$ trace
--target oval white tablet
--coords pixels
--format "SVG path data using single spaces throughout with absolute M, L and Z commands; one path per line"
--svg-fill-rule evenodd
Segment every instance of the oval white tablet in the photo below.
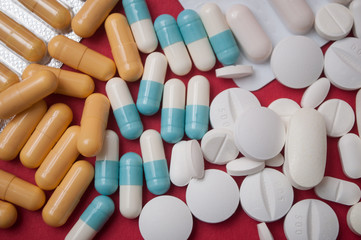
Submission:
M 352 128 L 354 124 L 355 120 L 355 116 L 352 107 L 346 102 L 342 100 L 338 99 L 331 99 L 326 101 L 319 106 L 318 110 L 324 118 L 326 125 L 327 131 L 327 135 L 331 137 L 340 137 L 344 135 L 349 132 Z
M 263 171 L 246 177 L 243 181 L 240 188 L 240 200 L 242 208 L 247 214 L 247 215 L 256 220 L 262 222 L 273 222 L 285 216 L 292 205 L 294 196 L 292 187 L 287 178 L 280 172 L 276 170 L 268 168 L 265 168 Z
M 233 178 L 226 173 L 222 171 L 214 169 L 209 169 L 205 171 L 204 179 L 192 179 L 188 185 L 186 192 L 186 201 L 189 208 L 193 215 L 200 220 L 209 223 L 216 223 L 224 221 L 233 215 L 239 204 L 239 192 L 238 187 Z
M 356 121 L 359 137 L 361 133 L 361 91 L 360 89 L 357 93 L 356 98 L 355 106 L 356 110 L 355 108 L 356 114 Z
M 320 78 L 305 90 L 301 100 L 301 106 L 304 107 L 315 108 L 323 102 L 327 96 L 330 88 L 330 81 L 326 78 Z
M 353 0 L 349 6 L 349 8 L 354 19 L 353 33 L 355 37 L 361 38 L 361 0 Z
M 277 113 L 281 118 L 286 128 L 287 129 L 290 119 L 300 108 L 299 104 L 294 101 L 295 100 L 285 98 L 281 98 L 272 102 L 268 107 L 270 109 Z
M 277 79 L 280 83 L 288 87 L 298 89 L 307 87 L 317 80 L 322 72 L 323 68 L 323 54 L 320 48 L 313 39 L 303 36 L 290 36 L 279 42 L 274 49 L 271 58 L 271 68 Z
M 279 154 L 275 156 L 275 157 L 265 161 L 265 165 L 269 167 L 279 167 L 283 165 L 284 161 L 284 157 L 280 152 Z
M 265 166 L 265 162 L 252 160 L 245 157 L 241 157 L 241 158 L 228 162 L 226 166 L 227 172 L 229 175 L 234 176 L 245 176 L 249 175 L 254 174 L 263 170 Z
M 356 134 L 350 133 L 349 133 L 340 138 L 338 144 L 338 148 L 340 156 L 343 171 L 346 176 L 350 178 L 355 179 L 361 178 L 361 139 Z
M 178 240 L 186 239 L 190 236 L 193 226 L 193 221 L 192 216 L 186 204 L 178 198 L 171 196 L 164 195 L 162 196 L 156 197 L 149 201 L 143 208 L 140 215 L 139 220 L 139 229 L 143 238 L 149 240 L 159 240 L 180 239 Z
M 215 70 L 216 76 L 218 78 L 240 78 L 252 75 L 254 71 L 253 72 L 253 67 L 249 65 L 229 65 L 231 66 L 226 66 Z
M 259 237 L 260 240 L 272 240 L 274 239 L 271 233 L 266 224 L 267 223 L 262 222 L 262 223 L 257 224 L 257 228 Z
M 361 201 L 350 208 L 347 214 L 347 222 L 348 226 L 352 232 L 353 232 L 357 235 L 361 236 Z
M 337 238 L 339 230 L 339 225 L 337 217 L 335 213 L 330 206 L 323 202 L 319 200 L 313 199 L 307 199 L 298 202 L 292 207 L 286 216 L 284 223 L 284 231 L 287 239 L 310 239 L 308 240 L 325 239 L 332 240 Z

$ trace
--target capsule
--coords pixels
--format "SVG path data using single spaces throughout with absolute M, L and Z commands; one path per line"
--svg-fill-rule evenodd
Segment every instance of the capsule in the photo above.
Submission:
M 205 30 L 202 22 L 197 12 L 190 9 L 186 9 L 179 14 L 177 18 L 177 23 L 185 43 L 186 43 L 188 50 L 195 65 L 199 70 L 204 71 L 208 71 L 212 69 L 216 63 L 216 59 L 209 41 Z
M 58 35 L 52 38 L 48 44 L 48 50 L 50 55 L 54 58 L 73 68 L 91 76 L 102 81 L 107 81 L 115 75 L 116 69 L 114 62 L 109 58 L 89 48 L 82 44 L 72 40 L 62 35 Z
M 199 13 L 209 38 L 209 40 L 218 60 L 224 65 L 231 65 L 235 64 L 240 54 L 240 51 L 232 33 L 221 10 L 216 3 L 205 3 L 202 7 Z
M 42 162 L 59 139 L 69 125 L 73 118 L 73 114 L 71 109 L 66 105 L 62 103 L 58 103 L 51 106 L 47 112 L 43 117 L 30 137 L 22 149 L 20 153 L 20 160 L 22 164 L 26 167 L 31 168 L 35 168 L 39 167 Z
M 108 120 L 110 104 L 108 98 L 102 94 L 98 93 L 94 93 L 86 99 L 81 120 L 81 127 L 80 134 L 78 138 L 77 147 L 79 152 L 84 156 L 89 157 L 94 156 L 99 153 L 102 148 L 103 143 Z
M 17 211 L 15 207 L 10 203 L 6 202 L 0 200 L 0 229 L 5 229 L 9 228 L 14 225 L 17 219 Z
M 70 126 L 65 132 L 56 144 L 52 150 L 51 150 L 35 173 L 35 181 L 39 187 L 45 190 L 51 190 L 56 188 L 64 177 L 72 165 L 79 155 L 76 145 L 80 130 L 80 126 Z
M 170 186 L 170 181 L 168 168 L 167 163 L 165 156 L 164 149 L 162 141 L 160 134 L 156 131 L 151 129 L 152 130 L 147 130 L 141 135 L 140 140 L 140 145 L 143 158 L 143 163 L 144 173 L 148 190 L 152 193 L 156 195 L 160 195 L 166 193 Z
M 175 19 L 171 16 L 167 14 L 160 15 L 155 21 L 154 26 L 155 30 L 161 46 L 167 58 L 170 67 L 173 73 L 180 76 L 187 75 L 185 74 L 189 73 L 192 67 L 192 63 L 182 37 Z
M 169 79 L 165 84 L 164 89 L 162 110 L 161 119 L 161 135 L 164 141 L 171 143 L 176 143 L 180 141 L 184 136 L 185 114 L 185 95 L 186 89 L 184 84 L 181 80 L 177 79 Z
M 143 177 L 143 167 L 142 158 L 137 154 L 133 152 L 128 152 L 122 156 L 120 160 L 119 177 L 119 208 L 121 215 L 129 219 L 133 219 L 139 216 L 142 209 L 142 199 Z
M 68 172 L 59 186 L 55 190 L 44 207 L 42 211 L 42 217 L 45 223 L 53 227 L 59 227 L 65 224 L 68 219 L 78 204 L 81 198 L 86 190 L 90 184 L 94 176 L 94 169 L 92 165 L 87 161 L 82 160 L 74 163 Z
M 19 82 L 19 80 L 18 76 L 4 65 L 0 63 L 0 92 L 4 91 L 12 85 Z
M 0 159 L 5 161 L 9 161 L 14 159 L 18 154 L 26 142 L 27 141 L 45 113 L 47 109 L 46 103 L 44 101 L 40 101 L 28 109 L 16 115 L 6 126 L 0 134 Z
M 226 18 L 229 25 L 235 37 L 242 49 L 244 53 L 248 59 L 255 63 L 261 63 L 267 60 L 270 56 L 273 50 L 272 43 L 270 39 L 261 26 L 253 14 L 247 6 L 240 4 L 236 4 L 231 7 L 226 14 Z
M 4 200 L 31 211 L 35 211 L 39 209 L 44 205 L 46 197 L 44 192 L 38 187 L 24 180 L 19 178 L 12 174 L 7 172 L 0 169 L 0 199 Z
M 58 81 L 54 74 L 48 71 L 39 71 L 38 73 L 27 79 L 18 83 L 14 84 L 4 91 L 0 93 L 0 118 L 5 119 L 10 117 L 28 108 L 40 100 L 44 98 L 54 92 L 58 85 Z
M 80 10 L 74 17 L 71 23 L 71 26 L 74 32 L 81 37 L 86 38 L 91 37 L 101 25 L 114 7 L 118 2 L 120 0 L 87 0 L 83 6 Z
M 71 21 L 71 16 L 70 12 L 66 8 L 56 1 L 50 0 L 17 0 L 21 3 L 32 12 L 36 14 L 51 26 L 56 29 L 61 30 L 65 30 L 69 29 Z
M 127 81 L 132 82 L 138 80 L 142 76 L 143 70 L 143 65 L 141 60 L 140 55 L 128 24 L 125 16 L 119 13 L 114 13 L 107 18 L 105 22 L 105 28 L 106 32 L 111 48 L 112 54 L 116 64 L 120 77 Z
M 31 64 L 22 72 L 22 79 L 25 79 L 35 74 L 41 70 L 46 70 L 50 71 L 54 73 L 58 80 L 58 86 L 55 93 L 73 97 L 81 98 L 85 98 L 91 94 L 94 90 L 95 85 L 93 79 L 87 75 L 75 72 L 64 70 L 59 68 L 55 68 L 44 65 L 35 64 Z
M 13 20 L 0 11 L 0 41 L 1 41 L 18 54 L 27 60 L 33 62 L 37 62 L 43 59 L 47 52 L 46 46 L 44 42 L 24 27 Z
M 163 54 L 158 52 L 153 53 L 149 54 L 146 60 L 144 73 L 142 79 L 140 83 L 137 100 L 137 107 L 140 113 L 147 116 L 154 115 L 159 109 L 162 96 L 163 89 L 164 83 L 167 67 L 167 59 Z
M 151 17 L 145 0 L 123 0 L 122 2 L 128 22 L 130 26 L 135 40 L 139 50 L 144 53 L 151 53 L 157 48 L 158 44 L 158 40 L 156 36 Z
M 188 83 L 187 94 L 186 112 L 185 121 L 185 132 L 187 136 L 191 139 L 195 139 L 197 140 L 201 139 L 208 129 L 209 117 L 209 100 L 210 88 L 209 81 L 205 77 L 199 75 L 192 77 Z
M 121 133 L 123 137 L 127 139 L 132 140 L 139 138 L 143 130 L 143 126 L 137 109 L 134 103 L 131 95 L 127 86 L 126 82 L 120 78 L 112 78 L 106 85 L 106 91 L 112 107 L 114 115 Z
M 95 183 L 95 188 L 100 194 L 105 195 L 110 195 L 114 193 L 118 188 L 119 183 L 118 179 L 119 173 L 119 140 L 118 136 L 114 131 L 110 130 L 106 130 L 104 142 L 102 149 L 96 156 L 95 167 L 95 178 L 94 185 Z

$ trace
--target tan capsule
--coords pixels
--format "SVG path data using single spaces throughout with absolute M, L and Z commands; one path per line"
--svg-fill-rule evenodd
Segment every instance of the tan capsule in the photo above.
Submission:
M 13 226 L 17 219 L 17 211 L 15 207 L 11 203 L 5 202 L 0 200 L 0 228 L 3 229 L 9 228 L 12 226 Z
M 120 0 L 87 0 L 83 6 L 80 10 L 74 17 L 71 23 L 72 28 L 75 33 L 81 37 L 86 38 L 92 36 L 104 21 L 110 12 L 118 2 Z
M 78 150 L 83 156 L 89 157 L 94 156 L 99 153 L 102 148 L 103 143 L 108 120 L 109 113 L 110 103 L 107 97 L 102 94 L 98 93 L 94 93 L 86 99 L 83 111 L 80 125 L 81 127 L 80 133 L 77 144 Z
M 21 149 L 29 138 L 46 111 L 47 107 L 45 101 L 40 101 L 28 109 L 16 115 L 6 126 L 0 134 L 0 160 L 8 161 L 13 159 L 17 156 Z
M 38 64 L 31 64 L 22 72 L 22 78 L 25 79 L 33 75 L 41 70 L 46 70 L 50 71 L 54 73 L 58 79 L 58 86 L 54 93 L 56 93 L 73 97 L 81 98 L 85 98 L 91 94 L 94 90 L 94 82 L 92 78 L 85 74 L 69 71 Z
M 56 1 L 52 0 L 17 0 L 21 3 L 31 11 L 37 15 L 54 28 L 57 29 L 61 30 L 65 30 L 69 28 L 70 27 L 71 19 L 71 15 L 69 11 L 62 5 Z
M 46 54 L 47 49 L 45 43 L 24 27 L 13 20 L 0 11 L 0 40 L 4 43 L 10 48 L 17 53 L 27 60 L 33 62 L 37 62 L 43 59 Z
M 51 39 L 48 45 L 48 50 L 50 55 L 54 58 L 73 68 L 89 75 L 93 77 L 103 81 L 107 81 L 115 75 L 116 69 L 114 62 L 109 58 L 89 48 L 82 44 L 72 40 L 62 35 L 58 35 Z
M 44 205 L 45 201 L 45 193 L 38 187 L 24 180 L 19 178 L 12 174 L 4 171 L 0 169 L 0 199 L 7 201 L 16 205 L 24 208 L 28 210 L 35 211 L 39 209 Z
M 92 165 L 87 161 L 81 160 L 73 164 L 73 165 L 61 183 L 56 189 L 44 207 L 42 212 L 42 216 L 45 223 L 53 227 L 58 227 L 63 225 L 67 220 L 79 202 L 84 193 L 91 182 L 94 176 L 94 169 Z
M 52 72 L 43 70 L 29 78 L 13 85 L 4 91 L 0 93 L 0 118 L 5 119 L 10 117 L 28 108 L 35 103 L 49 95 L 54 92 L 58 85 L 58 81 L 56 77 Z
M 19 80 L 18 76 L 4 65 L 0 63 L 0 92 L 4 91 L 6 89 L 12 85 L 19 82 Z
M 135 42 L 132 33 L 125 16 L 118 13 L 114 13 L 107 18 L 105 22 L 105 28 L 106 32 L 111 48 L 113 57 L 115 61 L 120 77 L 126 81 L 136 81 L 142 76 L 143 72 L 143 66 L 136 43 Z
M 70 126 L 65 132 L 56 144 L 52 150 L 51 150 L 35 173 L 35 181 L 37 185 L 41 188 L 45 190 L 51 190 L 56 188 L 64 177 L 68 171 L 79 155 L 76 144 L 79 136 L 80 130 L 80 126 Z
M 71 109 L 66 105 L 62 103 L 58 103 L 51 106 L 39 123 L 31 136 L 24 146 L 20 153 L 20 160 L 22 164 L 26 167 L 31 168 L 35 168 L 39 167 L 42 162 L 59 139 L 73 119 L 73 114 Z

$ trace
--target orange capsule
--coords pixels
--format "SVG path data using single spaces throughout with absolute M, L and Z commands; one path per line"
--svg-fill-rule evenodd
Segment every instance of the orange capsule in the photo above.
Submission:
M 35 74 L 31 77 L 25 80 L 15 84 L 11 86 L 7 89 L 0 93 L 0 118 L 5 119 L 10 117 L 28 108 L 35 103 L 49 95 L 55 91 L 58 85 L 58 81 L 56 77 L 52 72 L 43 70 Z
M 118 13 L 114 13 L 107 18 L 105 22 L 105 28 L 106 32 L 111 48 L 113 57 L 115 61 L 119 74 L 121 78 L 127 81 L 136 81 L 142 76 L 143 72 L 143 66 L 136 43 L 135 42 L 132 33 L 125 16 Z
M 35 180 L 37 185 L 41 188 L 45 190 L 51 190 L 56 188 L 64 177 L 72 165 L 79 155 L 76 144 L 80 131 L 80 126 L 70 126 L 65 132 L 56 144 L 52 150 L 51 150 L 35 173 Z
M 70 170 L 66 175 L 61 183 L 56 189 L 44 207 L 42 212 L 42 216 L 45 223 L 53 227 L 57 227 L 61 226 L 66 223 L 67 220 L 73 211 L 76 207 L 87 188 L 91 182 L 94 176 L 94 169 L 92 165 L 86 161 L 82 160 L 74 163 Z
M 22 164 L 26 167 L 31 168 L 35 168 L 39 167 L 42 162 L 64 132 L 72 120 L 73 116 L 72 110 L 66 105 L 62 103 L 58 103 L 51 106 L 39 123 L 31 136 L 24 146 L 20 153 L 20 160 Z
M 116 70 L 114 62 L 109 58 L 89 48 L 82 44 L 68 38 L 62 35 L 58 35 L 51 39 L 48 45 L 48 50 L 50 55 L 54 58 L 73 68 L 89 75 L 103 81 L 107 81 L 115 75 Z
M 10 48 L 17 53 L 27 60 L 33 62 L 37 62 L 43 59 L 46 54 L 47 49 L 45 43 L 24 27 L 16 22 L 0 11 L 0 40 L 6 44 Z
M 102 148 L 103 143 L 108 120 L 109 113 L 110 103 L 107 97 L 102 94 L 98 93 L 94 93 L 86 99 L 82 115 L 80 127 L 81 127 L 80 133 L 77 144 L 78 151 L 84 156 L 88 157 L 95 156 Z
M 91 94 L 94 90 L 94 82 L 92 78 L 85 74 L 69 71 L 38 64 L 29 64 L 22 74 L 22 78 L 25 79 L 33 75 L 38 71 L 42 70 L 46 70 L 50 71 L 54 73 L 58 79 L 58 86 L 55 92 L 56 93 L 73 97 L 81 98 L 85 98 Z
M 120 0 L 87 0 L 83 6 L 80 10 L 74 17 L 71 23 L 72 28 L 75 33 L 81 37 L 86 38 L 92 36 L 104 21 L 110 12 L 118 2 Z
M 24 208 L 28 210 L 34 211 L 40 209 L 44 205 L 45 201 L 45 193 L 38 187 L 24 180 L 19 178 L 12 174 L 4 171 L 0 169 L 0 199 L 7 201 L 16 205 Z
M 47 107 L 45 101 L 40 101 L 28 109 L 16 115 L 6 126 L 0 134 L 0 159 L 6 161 L 13 160 L 17 156 L 21 149 L 29 138 L 46 111 Z
M 5 202 L 0 200 L 0 228 L 3 229 L 9 228 L 12 226 L 13 226 L 17 219 L 17 211 L 15 207 L 11 203 Z
M 12 85 L 19 82 L 19 80 L 18 76 L 4 65 L 0 63 L 0 92 L 4 91 L 6 89 Z

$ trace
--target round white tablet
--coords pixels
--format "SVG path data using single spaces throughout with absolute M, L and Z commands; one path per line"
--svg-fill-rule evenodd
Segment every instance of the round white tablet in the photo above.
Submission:
M 273 110 L 263 107 L 259 107 L 250 109 L 239 116 L 235 124 L 234 136 L 236 145 L 242 154 L 247 157 L 256 160 L 267 160 L 272 158 L 279 154 L 283 147 L 285 142 L 285 128 L 281 119 Z
M 352 107 L 346 102 L 342 100 L 338 99 L 331 99 L 326 101 L 319 106 L 318 110 L 324 118 L 326 125 L 327 135 L 331 137 L 340 137 L 348 133 L 352 128 L 354 124 L 355 120 L 355 116 Z
M 209 223 L 216 223 L 224 221 L 233 215 L 239 204 L 239 192 L 238 187 L 233 178 L 226 173 L 222 171 L 214 169 L 210 169 L 205 171 L 204 179 L 192 179 L 188 185 L 186 192 L 186 201 L 192 214 L 199 220 Z
M 291 118 L 300 108 L 299 104 L 294 101 L 295 100 L 285 98 L 281 98 L 272 102 L 268 107 L 270 109 L 277 113 L 281 118 L 286 128 L 287 129 L 289 122 Z
M 265 166 L 265 162 L 263 161 L 257 161 L 249 159 L 245 157 L 241 157 L 243 158 L 236 159 L 227 163 L 226 167 L 227 171 L 228 174 L 232 176 L 245 176 L 249 175 L 254 174 L 263 170 Z
M 337 238 L 339 230 L 339 225 L 337 217 L 335 213 L 330 206 L 323 202 L 319 200 L 313 199 L 307 199 L 299 202 L 294 205 L 290 210 L 286 216 L 284 223 L 284 231 L 287 239 L 327 239 L 332 240 Z
M 347 214 L 347 223 L 351 231 L 355 233 L 357 235 L 361 236 L 361 201 L 350 208 Z
M 326 78 L 321 78 L 315 82 L 310 86 L 306 89 L 302 97 L 301 104 L 302 108 L 303 107 L 315 108 L 323 102 L 327 96 L 330 88 L 330 81 Z
M 298 89 L 307 87 L 317 80 L 322 72 L 323 68 L 323 54 L 320 48 L 313 39 L 303 36 L 290 36 L 279 42 L 274 49 L 271 58 L 271 68 L 276 77 L 279 82 L 288 87 Z
M 324 70 L 326 77 L 330 80 L 332 84 L 341 89 L 346 90 L 355 90 L 361 88 L 361 47 L 361 39 L 355 38 L 347 38 L 334 42 L 327 50 L 325 54 Z
M 353 17 L 349 9 L 341 4 L 335 3 L 329 3 L 320 8 L 316 14 L 315 19 L 315 28 L 317 33 L 323 38 L 327 40 L 338 40 L 343 38 L 347 36 L 350 32 L 352 28 L 353 24 Z
M 240 199 L 241 205 L 247 215 L 256 220 L 262 222 L 273 222 L 285 216 L 292 205 L 294 196 L 292 187 L 287 178 L 280 172 L 276 170 L 268 168 L 265 168 L 264 170 L 258 173 L 248 176 L 244 179 L 240 188 Z
M 276 157 L 270 159 L 266 161 L 265 160 L 265 165 L 269 167 L 279 167 L 283 165 L 284 161 L 284 157 L 280 152 L 279 154 L 275 156 Z
M 247 90 L 240 88 L 230 88 L 219 93 L 213 100 L 210 106 L 210 122 L 213 128 L 227 128 L 233 131 L 234 127 L 234 123 L 236 120 L 237 116 L 248 109 L 261 106 L 258 100 L 254 94 Z
M 147 203 L 143 208 L 140 215 L 139 220 L 139 227 L 142 237 L 147 240 L 166 240 L 171 239 L 186 240 L 190 236 L 193 226 L 193 219 L 188 207 L 184 202 L 177 198 L 169 195 L 165 195 L 154 198 Z
M 232 65 L 230 66 L 226 66 L 215 70 L 216 76 L 216 77 L 221 78 L 240 78 L 252 75 L 253 73 L 253 67 L 249 65 Z

